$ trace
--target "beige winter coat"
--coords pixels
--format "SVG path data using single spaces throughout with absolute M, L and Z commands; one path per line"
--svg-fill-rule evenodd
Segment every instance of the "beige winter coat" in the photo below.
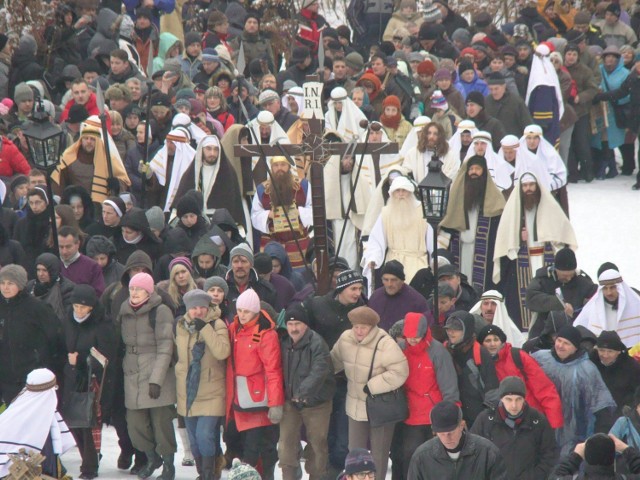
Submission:
M 348 387 L 346 403 L 346 413 L 352 419 L 358 421 L 368 421 L 366 409 L 366 395 L 363 389 L 367 384 L 370 392 L 374 395 L 392 391 L 402 386 L 409 375 L 409 367 L 405 356 L 395 341 L 383 330 L 374 326 L 369 333 L 359 344 L 351 329 L 344 332 L 333 347 L 331 354 L 335 372 L 345 371 L 348 382 Z M 371 379 L 367 382 L 368 375 L 375 347 L 379 338 L 382 338 L 377 350 Z
M 230 354 L 230 344 L 227 326 L 220 318 L 220 311 L 218 307 L 211 307 L 204 321 L 209 324 L 198 332 L 190 333 L 187 326 L 192 321 L 187 312 L 179 321 L 176 328 L 176 340 L 178 356 L 178 361 L 175 368 L 177 385 L 177 406 L 178 414 L 182 416 L 225 416 L 225 384 L 226 360 Z M 201 366 L 200 381 L 196 398 L 188 412 L 187 410 L 187 391 L 186 387 L 188 370 L 192 359 L 192 349 L 197 342 L 205 342 L 204 354 L 200 362 Z

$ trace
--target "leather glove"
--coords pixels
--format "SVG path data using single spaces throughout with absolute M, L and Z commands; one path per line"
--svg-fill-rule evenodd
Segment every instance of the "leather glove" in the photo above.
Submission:
M 306 403 L 306 401 L 301 399 L 296 399 L 298 400 L 292 401 L 293 406 L 298 410 L 301 411 L 305 407 Z
M 282 420 L 283 414 L 283 407 L 281 406 L 273 406 L 275 407 L 270 407 L 268 411 L 268 417 L 272 424 L 277 424 Z
M 159 398 L 161 391 L 161 386 L 158 385 L 150 382 L 149 387 L 149 397 L 154 400 Z
M 368 384 L 365 384 L 365 386 L 363 388 L 364 393 L 369 396 L 371 395 L 370 388 L 369 390 Z
M 143 162 L 145 161 L 140 160 L 138 168 L 139 173 L 143 174 L 147 179 L 150 179 L 153 173 L 148 163 Z
M 592 105 L 593 103 L 594 105 L 602 101 L 603 101 L 603 95 L 600 93 L 598 93 L 593 97 L 592 101 Z
M 205 321 L 199 318 L 195 318 L 194 320 L 193 318 L 193 323 L 197 331 L 201 331 L 207 324 Z

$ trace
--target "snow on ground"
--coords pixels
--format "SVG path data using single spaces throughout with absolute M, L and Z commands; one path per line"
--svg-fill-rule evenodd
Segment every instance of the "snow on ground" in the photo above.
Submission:
M 604 261 L 611 261 L 618 265 L 625 280 L 635 287 L 640 287 L 640 255 L 637 251 L 640 237 L 640 191 L 632 191 L 631 186 L 635 181 L 635 177 L 626 177 L 620 176 L 614 179 L 593 182 L 589 184 L 581 183 L 568 185 L 571 219 L 578 239 L 579 247 L 577 254 L 578 266 L 587 272 L 594 280 L 598 268 Z M 103 458 L 100 465 L 99 478 L 105 479 L 132 478 L 127 472 L 117 470 L 116 464 L 119 452 L 115 430 L 111 427 L 105 427 L 103 431 Z M 181 467 L 182 451 L 180 446 L 176 458 L 177 472 L 176 479 L 181 480 L 196 479 L 196 467 Z M 63 457 L 63 461 L 72 476 L 77 477 L 79 473 L 80 458 L 76 448 Z M 279 469 L 276 469 L 276 479 L 281 478 Z M 157 470 L 156 475 L 160 474 L 161 470 Z

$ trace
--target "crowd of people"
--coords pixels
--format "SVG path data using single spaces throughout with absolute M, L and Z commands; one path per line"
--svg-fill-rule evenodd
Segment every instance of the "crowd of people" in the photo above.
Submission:
M 640 8 L 615 1 L 598 3 L 592 10 L 556 0 L 518 2 L 515 21 L 498 24 L 487 10 L 463 15 L 445 0 L 352 1 L 347 11 L 349 25 L 328 25 L 317 0 L 304 0 L 293 12 L 280 3 L 209 0 L 57 0 L 41 4 L 47 22 L 0 33 L 0 407 L 0 478 L 11 477 L 20 448 L 42 452 L 44 474 L 69 479 L 60 455 L 77 446 L 81 458 L 80 479 L 99 477 L 103 426 L 114 426 L 120 447 L 117 468 L 143 479 L 175 480 L 178 461 L 201 480 L 228 479 L 273 479 L 278 467 L 283 479 L 358 479 L 422 480 L 447 478 L 502 479 L 640 478 L 640 296 L 612 262 L 604 262 L 593 279 L 578 267 L 567 184 L 634 175 L 640 114 L 640 58 L 637 53 Z M 54 167 L 44 168 L 30 136 L 44 120 L 60 127 L 59 156 Z M 442 218 L 424 219 L 432 204 L 417 186 L 429 174 L 450 185 Z M 310 125 L 321 108 L 324 118 L 322 137 Z M 311 100 L 305 83 L 320 81 L 324 88 Z M 322 183 L 312 172 L 321 163 Z

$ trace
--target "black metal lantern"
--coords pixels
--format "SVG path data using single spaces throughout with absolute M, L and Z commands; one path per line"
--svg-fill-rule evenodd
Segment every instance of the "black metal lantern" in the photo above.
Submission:
M 430 162 L 428 166 L 429 171 L 425 178 L 419 183 L 418 187 L 421 200 L 424 217 L 431 223 L 439 223 L 443 218 L 446 212 L 449 199 L 449 189 L 452 181 L 441 171 L 442 162 L 438 158 L 433 158 Z
M 45 110 L 41 102 L 32 116 L 32 123 L 22 131 L 27 140 L 32 161 L 39 168 L 48 171 L 50 174 L 59 162 L 60 150 L 62 139 L 64 133 L 61 128 L 50 121 L 48 115 Z
M 49 115 L 45 112 L 41 99 L 39 99 L 37 108 L 32 117 L 32 123 L 22 131 L 27 140 L 32 161 L 37 167 L 46 171 L 46 181 L 48 200 L 48 209 L 50 218 L 54 248 L 54 253 L 59 256 L 58 239 L 51 180 L 51 175 L 60 161 L 60 149 L 64 133 L 60 127 L 52 123 L 49 119 Z

